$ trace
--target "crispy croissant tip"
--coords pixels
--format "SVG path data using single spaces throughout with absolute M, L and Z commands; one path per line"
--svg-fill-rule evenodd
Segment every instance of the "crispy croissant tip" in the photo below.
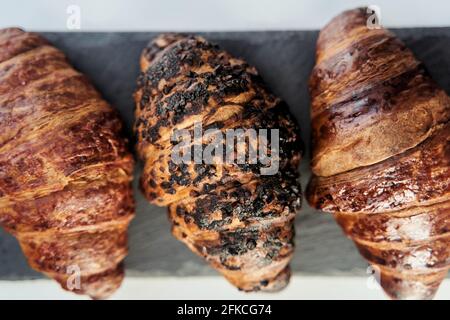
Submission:
M 278 292 L 284 289 L 289 283 L 291 274 L 291 270 L 289 264 L 287 267 L 282 270 L 279 274 L 272 278 L 266 280 L 267 285 L 264 285 L 260 286 L 260 290 L 264 292 L 274 292 L 272 293 Z
M 411 275 L 398 273 L 381 272 L 380 284 L 386 294 L 393 300 L 432 300 L 434 297 L 438 289 L 440 284 L 446 276 L 448 270 L 444 270 L 443 272 L 434 273 L 416 274 Z
M 116 292 L 121 285 L 124 278 L 124 270 L 123 265 L 119 265 L 111 274 L 102 275 L 102 274 L 93 276 L 95 280 L 92 280 L 92 282 L 88 282 L 84 288 L 85 294 L 90 296 L 93 299 L 105 299 L 109 298 L 112 294 Z M 98 276 L 98 278 L 94 277 Z
M 224 275 L 229 282 L 235 286 L 241 291 L 248 292 L 262 292 L 275 293 L 280 291 L 284 289 L 289 283 L 291 274 L 291 270 L 289 265 L 273 276 L 269 277 L 260 277 L 257 279 L 248 279 L 248 276 L 244 275 L 233 277 L 228 273 L 224 273 Z

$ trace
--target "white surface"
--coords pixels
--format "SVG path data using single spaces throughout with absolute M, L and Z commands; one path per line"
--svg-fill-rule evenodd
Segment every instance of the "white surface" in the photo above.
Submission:
M 370 290 L 367 284 L 370 278 L 328 277 L 316 277 L 294 276 L 286 289 L 276 294 L 264 293 L 247 293 L 239 292 L 222 278 L 216 277 L 155 278 L 151 279 L 139 278 L 126 278 L 122 286 L 111 298 L 116 299 L 247 299 L 387 299 L 381 289 L 377 286 Z M 30 280 L 28 281 L 0 281 L 0 299 L 89 299 L 62 290 L 55 282 L 48 280 Z M 450 299 L 450 281 L 445 279 L 434 299 Z
M 427 26 L 450 26 L 450 0 L 350 0 L 344 1 L 316 0 L 133 0 L 15 0 L 2 2 L 0 14 L 0 27 L 19 26 L 32 30 L 59 31 L 66 31 L 67 9 L 69 5 L 78 5 L 81 10 L 81 31 L 152 31 L 165 30 L 182 31 L 249 30 L 319 29 L 333 17 L 344 10 L 371 4 L 379 6 L 381 10 L 382 24 L 388 27 Z

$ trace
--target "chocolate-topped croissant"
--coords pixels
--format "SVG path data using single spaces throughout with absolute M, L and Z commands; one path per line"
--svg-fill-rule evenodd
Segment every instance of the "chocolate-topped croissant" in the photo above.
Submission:
M 71 67 L 63 53 L 52 46 L 39 35 L 13 28 L 0 30 L 0 225 L 16 237 L 32 268 L 58 281 L 63 288 L 95 298 L 105 298 L 119 287 L 123 278 L 123 260 L 127 253 L 127 228 L 134 213 L 134 203 L 130 184 L 133 164 L 132 156 L 127 152 L 125 140 L 120 135 L 122 125 L 116 113 L 101 97 L 86 78 Z
M 143 52 L 141 58 L 141 74 L 138 80 L 138 88 L 135 94 L 136 114 L 135 130 L 138 138 L 138 153 L 145 163 L 141 181 L 142 190 L 149 201 L 160 206 L 168 205 L 173 234 L 193 251 L 204 258 L 234 285 L 245 291 L 274 291 L 283 288 L 289 281 L 289 262 L 293 254 L 294 220 L 296 211 L 300 208 L 301 194 L 297 169 L 301 156 L 301 145 L 298 129 L 284 102 L 272 94 L 263 83 L 256 70 L 241 59 L 237 59 L 200 37 L 186 36 L 175 34 L 164 34 L 153 40 Z M 174 158 L 174 150 L 181 142 L 185 143 L 185 150 L 195 150 L 196 145 L 203 154 L 212 142 L 211 137 L 205 134 L 196 137 L 195 130 L 200 123 L 204 131 L 211 128 L 224 137 L 231 130 L 278 130 L 279 138 L 275 143 L 267 136 L 262 140 L 270 150 L 271 163 L 276 162 L 278 167 L 274 172 L 264 173 L 267 163 L 252 162 L 248 156 L 243 162 L 219 160 L 227 149 L 237 159 L 239 148 L 237 143 L 228 149 L 223 140 L 215 141 L 215 146 L 222 146 L 222 151 L 213 154 L 215 161 L 195 160 L 180 162 Z M 257 147 L 255 137 L 249 137 L 245 149 L 249 152 Z M 184 131 L 186 138 L 174 140 L 174 134 Z
M 431 299 L 446 276 L 450 265 L 450 98 L 430 77 L 424 67 L 394 34 L 383 28 L 371 29 L 367 27 L 368 16 L 364 8 L 345 12 L 332 20 L 320 33 L 317 45 L 316 63 L 310 79 L 313 147 L 312 162 L 313 176 L 307 191 L 308 200 L 311 205 L 324 211 L 332 212 L 346 234 L 354 241 L 360 252 L 375 268 L 380 277 L 380 284 L 392 299 Z

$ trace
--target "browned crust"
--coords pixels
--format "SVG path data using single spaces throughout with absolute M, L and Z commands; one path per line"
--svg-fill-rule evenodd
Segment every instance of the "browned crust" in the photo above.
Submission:
M 450 99 L 434 82 L 427 74 L 422 65 L 402 42 L 385 29 L 371 30 L 366 27 L 364 11 L 346 13 L 332 21 L 320 34 L 317 47 L 317 61 L 310 78 L 310 90 L 312 102 L 312 133 L 314 146 L 311 165 L 314 173 L 319 176 L 330 176 L 363 166 L 372 165 L 416 146 L 432 135 L 439 125 L 448 121 L 450 117 Z
M 168 205 L 173 234 L 193 251 L 203 257 L 233 284 L 242 290 L 249 291 L 264 290 L 268 291 L 279 290 L 287 284 L 289 277 L 288 264 L 293 254 L 293 220 L 300 205 L 301 191 L 297 180 L 297 168 L 301 155 L 300 139 L 298 129 L 285 104 L 265 87 L 256 70 L 241 59 L 237 59 L 200 37 L 167 34 L 156 37 L 143 52 L 141 58 L 141 74 L 138 80 L 138 88 L 135 94 L 136 108 L 136 118 L 135 129 L 138 140 L 137 150 L 145 165 L 141 181 L 141 187 L 148 200 L 157 205 Z M 260 176 L 260 166 L 251 164 L 176 164 L 171 159 L 173 145 L 169 139 L 176 129 L 187 128 L 192 134 L 194 123 L 201 121 L 204 130 L 214 128 L 223 132 L 231 128 L 280 129 L 280 173 L 271 177 Z M 209 140 L 204 136 L 202 140 L 194 142 L 205 144 Z
M 335 176 L 327 177 L 314 176 L 308 187 L 308 195 L 310 203 L 321 210 L 329 212 L 350 212 L 379 213 L 404 209 L 416 206 L 442 202 L 450 199 L 450 123 L 448 123 L 431 137 L 416 147 L 398 155 L 373 165 L 352 170 Z
M 127 227 L 134 213 L 134 204 L 131 186 L 133 160 L 126 147 L 126 142 L 121 133 L 122 124 L 116 112 L 104 101 L 86 78 L 71 67 L 63 53 L 50 45 L 40 35 L 25 32 L 19 29 L 2 29 L 0 33 L 0 155 L 0 224 L 17 238 L 31 266 L 59 282 L 65 289 L 69 266 L 79 266 L 82 287 L 73 291 L 96 298 L 105 298 L 117 289 L 123 277 L 122 261 L 127 253 Z
M 317 46 L 316 64 L 310 78 L 310 90 L 312 101 L 313 150 L 312 167 L 314 174 L 308 186 L 307 195 L 308 202 L 313 206 L 324 211 L 332 212 L 344 231 L 356 244 L 360 252 L 378 271 L 382 287 L 391 298 L 398 299 L 414 298 L 431 300 L 450 267 L 450 98 L 431 79 L 422 65 L 405 45 L 386 29 L 369 30 L 366 26 L 367 17 L 365 8 L 345 12 L 334 19 L 321 31 Z

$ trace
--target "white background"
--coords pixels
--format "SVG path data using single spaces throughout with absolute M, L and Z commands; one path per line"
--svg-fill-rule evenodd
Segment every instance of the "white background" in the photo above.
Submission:
M 334 16 L 344 10 L 369 4 L 378 5 L 381 10 L 382 24 L 389 27 L 438 26 L 450 26 L 450 1 L 440 0 L 415 1 L 399 0 L 379 0 L 371 2 L 351 0 L 347 1 L 299 0 L 229 0 L 225 1 L 205 0 L 165 0 L 159 1 L 141 0 L 129 1 L 107 0 L 52 0 L 16 0 L 0 2 L 0 27 L 18 26 L 35 31 L 67 31 L 66 23 L 68 16 L 66 10 L 69 5 L 78 5 L 81 10 L 81 31 L 158 31 L 162 30 L 177 31 L 258 30 L 294 30 L 319 29 Z M 246 294 L 238 292 L 221 277 L 181 278 L 127 278 L 122 287 L 113 298 L 191 299 L 259 298 L 310 299 L 320 298 L 331 299 L 381 299 L 385 298 L 381 291 L 367 288 L 367 278 L 323 277 L 295 276 L 289 287 L 284 291 L 276 295 Z M 28 298 L 61 299 L 80 297 L 62 291 L 55 282 L 47 280 L 15 282 L 0 281 L 0 299 Z M 450 283 L 447 279 L 442 285 L 437 298 L 450 298 Z
M 149 278 L 125 278 L 121 287 L 110 299 L 170 299 L 181 300 L 211 299 L 215 300 L 224 299 L 307 299 L 355 299 L 359 300 L 376 299 L 387 299 L 382 290 L 372 278 L 332 277 L 322 277 L 300 276 L 292 276 L 289 286 L 279 293 L 248 293 L 240 292 L 221 277 L 217 277 Z M 49 280 L 36 280 L 34 281 L 12 282 L 0 282 L 0 299 L 90 299 L 64 291 L 54 282 Z M 446 280 L 441 286 L 435 298 L 448 300 L 450 296 L 450 281 Z
M 17 26 L 40 31 L 66 31 L 67 7 L 72 4 L 79 5 L 81 12 L 81 29 L 85 31 L 150 31 L 161 30 L 180 31 L 249 30 L 319 29 L 335 15 L 344 10 L 371 4 L 378 5 L 381 9 L 383 25 L 390 27 L 423 26 L 450 26 L 450 0 L 370 0 L 366 1 L 348 0 L 190 0 L 25 0 L 2 1 L 0 7 L 0 27 Z

